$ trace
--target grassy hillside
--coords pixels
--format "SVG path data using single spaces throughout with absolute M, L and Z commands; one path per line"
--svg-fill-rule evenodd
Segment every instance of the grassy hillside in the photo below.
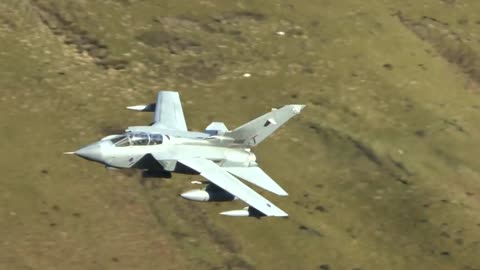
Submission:
M 364 269 L 480 269 L 480 158 L 480 17 L 478 1 L 433 0 L 377 1 L 368 4 L 361 1 L 176 1 L 124 0 L 94 1 L 6 0 L 0 2 L 0 128 L 2 132 L 0 169 L 0 269 Z M 189 182 L 200 177 L 176 175 L 171 179 L 144 179 L 135 171 L 111 172 L 94 163 L 61 154 L 133 125 L 150 123 L 152 115 L 127 112 L 123 107 L 152 101 L 160 88 L 180 90 L 189 128 L 200 131 L 212 121 L 223 121 L 231 129 L 275 107 L 291 103 L 308 104 L 304 112 L 255 149 L 260 165 L 291 194 L 283 198 L 258 190 L 290 215 L 288 219 L 227 218 L 217 213 L 241 208 L 243 203 L 196 203 L 183 200 L 177 194 L 193 188 Z

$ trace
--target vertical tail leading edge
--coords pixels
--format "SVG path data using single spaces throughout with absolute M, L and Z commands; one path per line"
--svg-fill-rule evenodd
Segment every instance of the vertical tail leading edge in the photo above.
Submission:
M 245 145 L 247 147 L 252 147 L 257 145 L 265 139 L 281 126 L 294 116 L 300 113 L 306 105 L 293 104 L 291 105 L 286 105 L 279 109 L 272 109 L 272 111 L 257 118 L 231 131 L 225 132 L 224 136 L 230 137 L 234 139 L 236 143 Z

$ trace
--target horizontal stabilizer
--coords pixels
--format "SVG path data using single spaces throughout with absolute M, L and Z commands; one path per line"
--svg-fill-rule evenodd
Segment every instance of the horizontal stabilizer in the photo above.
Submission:
M 228 131 L 228 130 L 224 123 L 222 122 L 213 122 L 207 126 L 206 130 L 213 130 L 224 131 Z
M 205 130 L 205 132 L 211 135 L 221 135 L 228 131 L 228 130 L 224 123 L 222 122 L 213 122 L 207 126 Z
M 225 170 L 234 175 L 254 184 L 264 189 L 281 196 L 286 196 L 289 194 L 281 187 L 271 178 L 259 167 L 224 167 Z

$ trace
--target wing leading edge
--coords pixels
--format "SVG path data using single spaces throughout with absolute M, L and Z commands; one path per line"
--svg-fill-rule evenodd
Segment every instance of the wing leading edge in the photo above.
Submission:
M 288 216 L 288 214 L 260 195 L 226 171 L 211 161 L 203 158 L 189 158 L 187 159 L 178 159 L 179 162 L 199 172 L 204 177 L 216 185 L 237 197 L 259 211 L 268 216 Z

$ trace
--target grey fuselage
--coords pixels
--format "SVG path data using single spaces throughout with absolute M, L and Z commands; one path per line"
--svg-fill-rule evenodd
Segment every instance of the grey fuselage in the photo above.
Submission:
M 244 167 L 255 166 L 256 157 L 249 149 L 239 147 L 230 140 L 225 140 L 220 136 L 206 136 L 198 138 L 184 138 L 171 136 L 148 132 L 130 132 L 120 135 L 110 135 L 95 143 L 89 145 L 73 153 L 89 160 L 95 161 L 104 164 L 109 167 L 118 168 L 134 168 L 146 170 L 162 170 L 172 172 L 184 173 L 188 172 L 181 164 L 177 164 L 177 160 L 181 159 L 201 157 L 213 161 L 222 167 Z

